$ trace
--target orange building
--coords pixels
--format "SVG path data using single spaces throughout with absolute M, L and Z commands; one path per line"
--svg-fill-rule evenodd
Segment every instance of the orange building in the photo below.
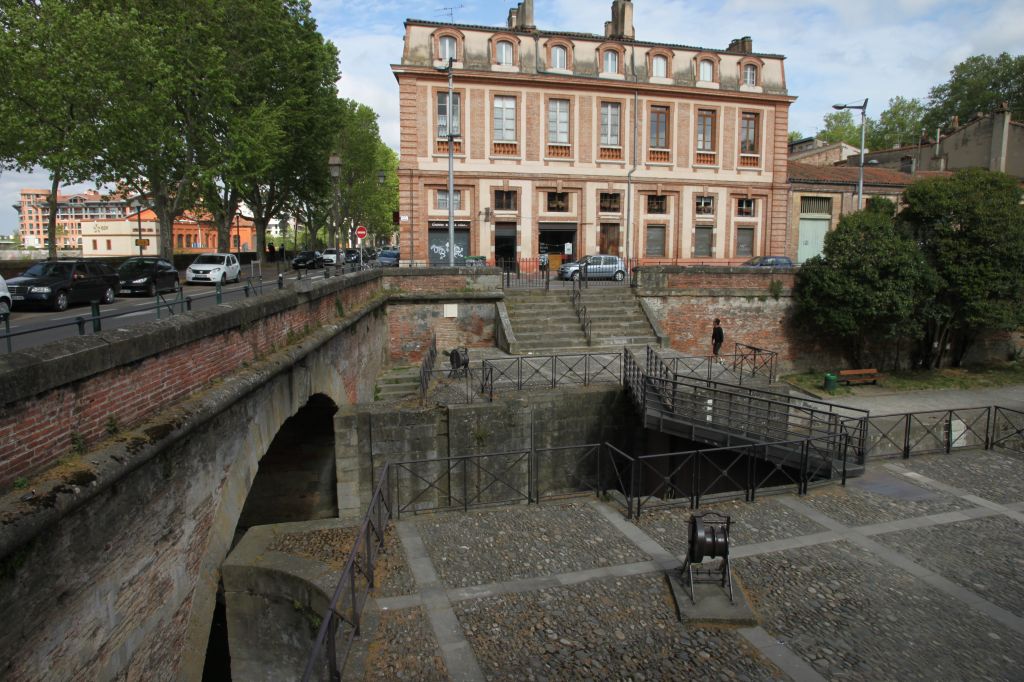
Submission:
M 159 225 L 155 212 L 149 209 L 131 214 L 122 219 L 84 222 L 81 227 L 81 246 L 84 256 L 112 256 L 157 255 L 159 251 Z M 231 227 L 229 244 L 218 244 L 216 227 L 208 217 L 187 213 L 173 223 L 173 249 L 175 253 L 195 253 L 225 251 L 236 253 L 253 250 L 255 242 L 255 228 L 253 220 L 236 215 Z M 137 241 L 140 237 L 149 243 L 140 249 Z
M 82 246 L 81 227 L 83 222 L 124 219 L 129 209 L 123 197 L 104 195 L 94 189 L 78 193 L 58 193 L 57 210 L 57 240 L 59 248 L 75 249 Z M 19 203 L 13 207 L 19 214 L 19 229 L 23 244 L 28 247 L 45 248 L 49 246 L 48 233 L 49 209 L 48 200 L 50 190 L 32 189 L 21 189 Z

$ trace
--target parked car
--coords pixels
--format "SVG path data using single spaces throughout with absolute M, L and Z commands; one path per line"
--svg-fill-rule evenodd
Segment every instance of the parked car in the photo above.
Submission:
M 344 262 L 350 264 L 360 262 L 360 250 L 355 248 L 349 248 L 344 250 Z M 370 261 L 371 259 L 368 252 L 364 248 L 363 252 L 362 259 L 363 263 Z
M 236 282 L 240 281 L 241 269 L 240 264 L 235 255 L 224 253 L 208 253 L 199 255 L 196 259 L 186 270 L 186 282 L 191 283 L 226 283 L 230 281 Z
M 786 268 L 791 268 L 795 265 L 789 257 L 781 256 L 758 256 L 750 259 L 743 263 L 742 266 L 747 267 L 763 267 Z
M 333 248 L 330 248 L 325 250 L 322 254 L 322 260 L 324 265 L 336 265 L 338 257 L 339 251 Z
M 382 267 L 398 267 L 400 260 L 400 254 L 399 250 L 384 249 L 380 253 L 377 258 L 378 265 Z
M 574 279 L 579 279 L 581 275 L 581 269 L 584 263 L 587 267 L 587 275 L 589 279 L 613 279 L 621 282 L 626 276 L 626 267 L 624 261 L 619 256 L 603 255 L 589 255 L 577 261 L 562 264 L 558 271 L 559 279 L 565 280 Z
M 322 268 L 324 265 L 324 259 L 320 252 L 316 251 L 301 251 L 292 259 L 291 264 L 293 269 L 309 269 Z
M 156 257 L 135 257 L 127 260 L 119 266 L 117 271 L 120 279 L 121 291 L 127 293 L 144 293 L 150 297 L 155 297 L 159 291 L 166 291 L 177 292 L 180 287 L 179 271 L 169 261 Z
M 97 301 L 107 304 L 113 303 L 120 288 L 120 277 L 112 267 L 104 263 L 74 259 L 40 261 L 33 265 L 21 275 L 10 280 L 7 284 L 13 306 L 45 306 L 57 311 L 65 311 L 70 304 Z
M 9 314 L 12 306 L 12 299 L 7 285 L 3 277 L 0 275 L 0 315 L 4 315 Z

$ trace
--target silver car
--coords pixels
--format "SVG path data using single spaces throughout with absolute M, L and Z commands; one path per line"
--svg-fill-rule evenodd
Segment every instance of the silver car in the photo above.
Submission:
M 3 277 L 0 275 L 0 316 L 7 314 L 9 314 L 12 306 L 12 299 L 7 285 Z
M 575 280 L 581 278 L 581 268 L 585 264 L 587 268 L 587 279 L 613 279 L 620 282 L 626 277 L 626 265 L 621 257 L 609 255 L 589 255 L 578 261 L 565 263 L 559 268 L 558 274 L 560 280 Z

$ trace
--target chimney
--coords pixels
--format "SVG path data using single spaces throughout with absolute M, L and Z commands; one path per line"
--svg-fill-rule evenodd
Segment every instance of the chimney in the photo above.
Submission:
M 635 32 L 633 22 L 633 6 L 631 0 L 613 0 L 612 7 L 612 20 L 605 23 L 605 37 L 613 39 L 620 39 L 633 40 L 635 36 Z
M 753 52 L 752 47 L 752 39 L 748 36 L 743 36 L 745 37 L 738 38 L 731 41 L 726 51 L 730 53 L 745 54 L 749 54 Z
M 515 30 L 518 26 L 518 8 L 514 9 L 510 9 L 507 21 L 507 27 L 511 30 Z
M 510 10 L 508 20 L 508 28 L 513 30 L 517 29 L 524 30 L 531 30 L 535 28 L 534 19 L 534 7 L 533 0 L 525 0 L 519 3 L 515 9 Z

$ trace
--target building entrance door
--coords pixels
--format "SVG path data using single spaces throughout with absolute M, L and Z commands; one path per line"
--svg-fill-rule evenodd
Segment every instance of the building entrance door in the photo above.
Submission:
M 829 218 L 809 218 L 801 217 L 799 225 L 799 241 L 797 259 L 800 264 L 814 257 L 823 253 L 824 240 L 831 222 Z
M 559 257 L 551 259 L 551 267 L 555 268 L 554 261 L 560 261 L 564 255 L 566 261 L 579 258 L 577 246 L 577 225 L 569 223 L 540 223 L 539 228 L 539 252 Z M 571 253 L 566 254 L 565 244 L 572 244 Z
M 517 260 L 516 247 L 517 223 L 497 223 L 495 226 L 494 247 L 495 259 L 496 264 L 515 262 Z
M 602 254 L 615 255 L 620 255 L 620 226 L 617 224 L 612 224 L 602 223 L 598 243 L 598 252 Z

